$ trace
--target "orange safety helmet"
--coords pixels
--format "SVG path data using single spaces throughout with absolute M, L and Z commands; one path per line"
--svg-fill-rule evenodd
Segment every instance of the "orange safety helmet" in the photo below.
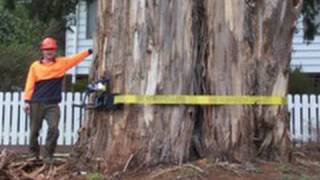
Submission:
M 56 50 L 58 47 L 55 39 L 51 38 L 52 37 L 48 37 L 46 38 L 41 42 L 40 49 L 43 50 L 48 49 L 52 49 Z

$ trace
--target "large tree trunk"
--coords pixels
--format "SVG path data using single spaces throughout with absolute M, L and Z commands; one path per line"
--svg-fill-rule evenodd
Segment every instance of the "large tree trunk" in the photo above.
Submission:
M 301 2 L 293 0 L 245 0 L 129 0 L 125 1 L 107 0 L 98 0 L 98 33 L 96 41 L 98 52 L 91 76 L 95 80 L 106 76 L 112 79 L 113 92 L 123 94 L 137 94 L 152 95 L 161 94 L 180 95 L 190 94 L 235 95 L 269 95 L 286 96 L 289 64 L 291 49 L 291 41 L 299 7 Z M 106 112 L 90 112 L 82 129 L 76 147 L 76 157 L 83 161 L 88 158 L 103 157 L 108 172 L 119 170 L 124 167 L 128 159 L 132 159 L 129 167 L 148 166 L 160 163 L 171 163 L 178 164 L 196 157 L 209 156 L 241 161 L 249 160 L 259 155 L 266 158 L 288 160 L 290 153 L 290 142 L 288 134 L 288 121 L 286 108 L 282 106 L 268 106 L 252 105 L 195 107 L 191 106 L 156 106 L 126 105 L 122 110 Z
M 230 0 L 218 1 L 207 0 L 205 4 L 206 20 L 206 55 L 203 60 L 204 68 L 202 88 L 202 93 L 222 95 L 249 95 L 286 96 L 289 71 L 289 65 L 291 54 L 291 44 L 296 16 L 295 6 L 300 4 L 291 0 L 239 1 Z M 223 158 L 239 160 L 248 160 L 257 155 L 274 159 L 289 160 L 290 145 L 288 133 L 289 120 L 285 106 L 258 106 L 234 106 L 206 107 L 203 111 L 204 120 L 201 126 L 201 135 L 199 141 L 202 145 L 205 154 L 212 154 Z

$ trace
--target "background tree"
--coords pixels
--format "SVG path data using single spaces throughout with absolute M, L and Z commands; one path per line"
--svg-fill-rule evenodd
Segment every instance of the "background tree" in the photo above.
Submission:
M 22 90 L 24 84 L 28 69 L 29 64 L 34 60 L 39 57 L 39 53 L 37 49 L 37 44 L 39 43 L 41 36 L 39 36 L 42 28 L 41 24 L 25 18 L 27 15 L 27 10 L 21 6 L 17 7 L 15 11 L 11 11 L 4 9 L 0 7 L 0 72 L 0 76 L 1 80 L 0 89 L 1 91 Z
M 294 0 L 255 1 L 209 0 L 150 0 L 144 1 L 136 0 L 124 1 L 98 0 L 98 27 L 96 47 L 98 53 L 92 69 L 91 78 L 98 79 L 105 77 L 112 78 L 113 92 L 123 94 L 143 94 L 147 95 L 164 94 L 178 95 L 185 94 L 244 95 L 286 96 L 289 76 L 289 67 L 292 45 L 292 39 L 297 18 L 302 7 L 302 1 Z M 130 167 L 152 166 L 161 163 L 181 163 L 190 159 L 208 156 L 222 160 L 239 161 L 246 161 L 257 157 L 289 161 L 291 152 L 291 144 L 289 139 L 287 110 L 285 106 L 249 106 L 245 105 L 233 106 L 205 106 L 201 107 L 183 106 L 151 106 L 129 105 L 119 111 L 101 112 L 91 111 L 81 131 L 74 157 L 78 160 L 82 160 L 82 164 L 87 164 L 89 159 L 100 157 L 104 158 L 106 173 L 122 169 L 130 158 Z
M 319 82 L 315 81 L 313 77 L 310 74 L 302 72 L 300 67 L 296 69 L 292 70 L 290 74 L 289 85 L 288 90 L 289 88 L 289 94 L 320 94 L 320 89 Z
M 40 53 L 38 47 L 40 41 L 46 36 L 52 36 L 58 39 L 59 45 L 59 54 L 64 54 L 65 32 L 68 25 L 67 21 L 70 20 L 70 14 L 75 11 L 76 5 L 79 2 L 75 0 L 53 1 L 42 1 L 36 0 L 28 1 L 6 0 L 0 0 L 0 64 L 1 78 L 2 82 L 0 85 L 0 91 L 14 91 L 23 89 L 28 68 L 32 61 L 40 57 Z
M 48 1 L 38 0 L 30 0 L 26 1 L 22 0 L 2 0 L 4 8 L 8 10 L 13 11 L 19 6 L 24 6 L 27 11 L 27 16 L 25 16 L 26 20 L 28 18 L 41 23 L 46 28 L 42 28 L 41 36 L 49 36 L 47 35 L 54 36 L 58 40 L 64 48 L 65 32 L 68 27 L 68 21 L 71 14 L 75 12 L 76 6 L 80 0 L 52 0 Z
M 303 4 L 302 13 L 301 11 L 302 17 L 302 19 L 304 27 L 304 39 L 305 39 L 307 43 L 311 43 L 314 38 L 314 37 L 319 31 L 319 20 L 317 23 L 317 17 L 319 13 L 319 7 L 320 1 L 318 0 L 305 0 Z

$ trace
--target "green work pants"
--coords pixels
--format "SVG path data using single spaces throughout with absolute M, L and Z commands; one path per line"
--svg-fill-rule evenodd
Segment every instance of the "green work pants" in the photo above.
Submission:
M 52 157 L 56 147 L 59 134 L 59 128 L 58 130 L 59 125 L 60 115 L 60 109 L 58 104 L 33 103 L 30 103 L 30 150 L 34 155 L 39 156 L 40 152 L 40 148 L 38 140 L 39 134 L 39 132 L 42 126 L 44 118 L 46 121 L 48 126 L 48 130 L 46 139 L 45 150 L 45 157 Z

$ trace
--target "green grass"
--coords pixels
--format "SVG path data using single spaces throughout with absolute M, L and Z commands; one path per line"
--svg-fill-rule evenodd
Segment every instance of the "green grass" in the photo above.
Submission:
M 303 175 L 298 176 L 296 175 L 288 174 L 284 174 L 281 178 L 281 180 L 316 180 L 316 179 L 318 180 L 318 178 L 315 179 L 310 177 L 311 176 Z
M 281 173 L 285 174 L 289 174 L 293 172 L 293 171 L 289 165 L 283 164 L 284 165 L 280 165 L 278 168 Z
M 281 180 L 294 180 L 294 176 L 290 175 L 283 175 L 281 178 Z
M 94 172 L 96 173 L 89 173 L 87 176 L 88 180 L 103 180 L 104 178 L 102 174 L 98 172 Z

